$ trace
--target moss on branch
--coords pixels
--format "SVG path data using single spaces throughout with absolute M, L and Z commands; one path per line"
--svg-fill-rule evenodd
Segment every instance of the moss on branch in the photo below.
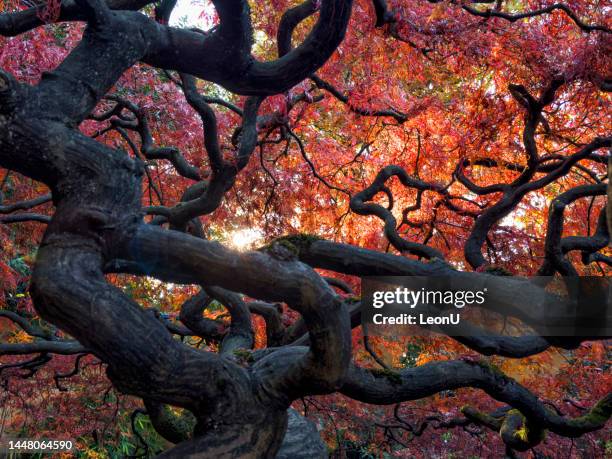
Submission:
M 386 378 L 390 382 L 395 385 L 401 385 L 402 381 L 401 374 L 397 371 L 390 369 L 370 369 L 370 371 L 375 378 Z
M 299 258 L 301 252 L 307 250 L 311 244 L 322 239 L 318 236 L 305 233 L 298 233 L 300 234 L 289 235 L 280 237 L 273 240 L 269 243 L 261 248 L 259 250 L 267 253 L 276 258 L 282 259 Z

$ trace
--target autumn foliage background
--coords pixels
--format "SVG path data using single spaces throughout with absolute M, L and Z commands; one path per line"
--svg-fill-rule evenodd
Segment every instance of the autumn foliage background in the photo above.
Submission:
M 201 219 L 208 237 L 243 249 L 257 247 L 278 236 L 304 232 L 381 251 L 392 251 L 377 219 L 349 213 L 349 196 L 369 185 L 382 166 L 397 164 L 426 181 L 448 185 L 460 207 L 474 212 L 499 200 L 500 194 L 476 196 L 452 178 L 463 159 L 523 164 L 526 159 L 522 143 L 524 110 L 510 94 L 508 84 L 521 84 L 536 95 L 555 77 L 562 75 L 566 81 L 549 107 L 536 138 L 541 155 L 563 157 L 597 136 L 608 135 L 611 124 L 610 95 L 599 88 L 612 71 L 612 37 L 606 33 L 586 33 L 561 11 L 515 22 L 474 17 L 452 3 L 415 0 L 388 1 L 396 13 L 395 24 L 376 29 L 371 1 L 358 0 L 345 41 L 317 74 L 347 97 L 346 103 L 307 80 L 286 94 L 267 98 L 259 113 L 285 121 L 292 132 L 287 141 L 260 125 L 260 137 L 268 140 L 255 153 L 218 211 Z M 0 357 L 0 429 L 38 438 L 77 438 L 81 457 L 121 457 L 146 453 L 134 427 L 149 445 L 148 454 L 167 446 L 142 415 L 131 415 L 141 406 L 136 399 L 117 393 L 106 378 L 103 365 L 90 355 L 80 359 L 78 373 L 69 376 L 75 365 L 75 356 L 53 356 L 46 365 L 15 369 L 10 366 L 25 357 Z M 331 451 L 339 457 L 381 457 L 383 453 L 403 457 L 499 457 L 505 448 L 496 434 L 481 429 L 428 429 L 419 437 L 406 430 L 391 439 L 383 427 L 393 423 L 393 407 L 374 407 L 337 395 L 304 399 L 293 406 L 318 424 Z M 568 415 L 577 416 L 612 388 L 609 346 L 604 342 L 583 343 L 575 352 L 553 349 L 526 359 L 487 359 Z M 129 70 L 112 91 L 144 109 L 157 145 L 177 146 L 190 162 L 203 172 L 208 170 L 200 121 L 169 74 L 141 64 Z M 550 185 L 527 195 L 515 210 L 490 232 L 486 255 L 489 263 L 520 275 L 533 274 L 541 264 L 549 201 L 563 191 L 605 175 L 605 165 L 590 162 L 588 171 L 577 169 Z M 14 38 L 0 38 L 0 66 L 24 82 L 36 83 L 42 73 L 55 67 L 81 37 L 82 24 L 50 24 Z M 0 307 L 37 318 L 27 291 L 29 274 L 45 225 L 32 222 L 0 226 Z M 467 269 L 462 249 L 475 218 L 439 204 L 436 193 L 423 193 L 421 207 L 412 211 L 399 232 L 410 240 L 424 241 L 443 252 L 456 267 Z M 393 339 L 370 339 L 375 352 L 391 366 L 416 366 L 435 359 L 476 358 L 476 354 L 449 338 L 410 337 Z M 399 414 L 415 426 L 430 415 L 453 418 L 464 403 L 490 410 L 497 404 L 475 390 L 463 389 L 400 405 Z M 112 279 L 145 307 L 153 307 L 175 319 L 181 303 L 196 290 L 135 277 L 112 275 Z M 611 457 L 610 432 L 605 429 L 574 440 L 551 435 L 535 450 L 544 457 Z M 256 39 L 254 50 L 260 59 L 273 59 L 277 54 L 275 36 L 281 13 L 297 2 L 272 0 L 251 3 Z M 165 162 L 152 162 L 143 189 L 143 205 L 173 204 L 190 183 Z M 605 197 L 577 201 L 565 214 L 565 235 L 592 234 Z M 46 194 L 44 185 L 0 169 L 0 198 L 5 204 Z M 598 0 L 566 1 L 578 17 L 610 27 L 610 5 Z M 519 173 L 506 167 L 470 167 L 466 173 L 479 185 L 511 182 Z M 129 144 L 106 123 L 89 120 L 80 129 L 102 141 L 129 150 Z M 216 105 L 219 127 L 228 152 L 240 118 L 232 111 Z M 192 17 L 175 23 L 212 27 L 217 19 L 208 1 L 191 4 Z M 391 182 L 396 217 L 417 199 L 417 192 Z M 7 320 L 0 319 L 0 341 L 21 342 L 32 339 Z M 215 85 L 200 83 L 200 91 L 241 106 L 244 100 Z M 361 329 L 353 330 L 356 360 L 367 366 L 377 366 L 363 346 Z M 531 10 L 553 2 L 518 0 L 504 2 L 506 11 Z M 610 275 L 610 268 L 600 263 L 584 265 L 575 257 L 581 275 Z M 264 324 L 255 317 L 258 346 L 266 345 Z M 0 1 L 2 12 L 24 8 L 23 3 Z M 305 36 L 315 18 L 298 26 L 294 39 Z M 393 110 L 398 116 L 363 116 L 364 111 Z M 296 317 L 289 309 L 283 317 L 289 323 Z M 45 204 L 40 212 L 52 215 L 52 205 Z M 207 313 L 222 318 L 222 307 Z M 113 106 L 104 101 L 99 111 Z M 355 278 L 344 278 L 357 288 Z M 384 193 L 376 201 L 387 203 Z M 208 346 L 194 339 L 194 346 Z

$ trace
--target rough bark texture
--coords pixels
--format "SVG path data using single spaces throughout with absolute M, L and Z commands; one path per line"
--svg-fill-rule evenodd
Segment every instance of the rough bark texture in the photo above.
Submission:
M 300 415 L 296 410 L 288 409 L 288 423 L 287 432 L 275 459 L 324 459 L 328 457 L 327 448 L 320 436 L 314 423 Z

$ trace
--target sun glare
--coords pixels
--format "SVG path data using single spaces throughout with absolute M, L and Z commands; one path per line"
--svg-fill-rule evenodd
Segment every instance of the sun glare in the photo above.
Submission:
M 196 27 L 202 30 L 209 30 L 214 24 L 213 18 L 215 11 L 213 4 L 211 2 L 203 0 L 178 0 L 170 18 L 170 25 L 176 27 Z
M 243 228 L 229 233 L 228 237 L 228 241 L 230 245 L 234 248 L 238 250 L 247 250 L 253 248 L 262 242 L 262 234 L 259 230 L 248 228 Z

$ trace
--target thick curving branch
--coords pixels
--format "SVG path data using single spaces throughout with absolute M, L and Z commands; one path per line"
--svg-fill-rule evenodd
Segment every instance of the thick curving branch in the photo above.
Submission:
M 202 314 L 211 302 L 211 298 L 207 295 L 205 291 L 200 291 L 199 293 L 189 298 L 181 305 L 179 317 L 180 321 L 190 330 L 196 335 L 205 339 L 218 341 L 222 339 L 224 335 L 223 324 L 215 320 L 206 318 Z
M 365 249 L 349 245 L 301 237 L 292 237 L 298 258 L 312 267 L 329 270 L 353 276 L 404 276 L 453 277 L 455 282 L 461 283 L 470 289 L 487 288 L 487 308 L 506 316 L 515 317 L 543 333 L 542 326 L 553 326 L 555 322 L 551 316 L 551 311 L 556 310 L 560 311 L 569 310 L 572 300 L 547 292 L 545 288 L 534 284 L 525 279 L 508 276 L 498 276 L 484 272 L 461 272 L 439 259 L 423 262 L 393 255 Z M 567 339 L 567 343 L 561 341 L 553 345 L 572 348 L 574 341 Z
M 192 438 L 193 433 L 196 423 L 196 418 L 187 409 L 180 415 L 174 413 L 168 405 L 156 402 L 145 398 L 143 401 L 148 415 L 156 431 L 165 439 L 176 444 L 186 441 Z
M 89 352 L 89 350 L 76 341 L 59 341 L 42 340 L 28 343 L 13 343 L 15 344 L 0 343 L 0 355 L 19 355 L 39 353 L 50 353 L 66 355 L 85 353 Z
M 310 77 L 319 89 L 323 89 L 348 107 L 350 111 L 362 116 L 385 117 L 390 117 L 395 119 L 400 124 L 404 123 L 409 119 L 409 115 L 392 109 L 382 110 L 370 109 L 366 109 L 354 106 L 350 101 L 350 99 L 330 83 L 315 75 Z
M 577 276 L 578 274 L 575 268 L 565 254 L 571 247 L 571 241 L 565 240 L 565 251 L 562 242 L 562 237 L 564 225 L 564 214 L 566 207 L 575 201 L 583 197 L 604 195 L 606 191 L 606 186 L 603 182 L 599 184 L 579 186 L 571 189 L 561 194 L 551 202 L 548 219 L 545 246 L 545 260 L 544 265 L 540 269 L 540 273 L 545 273 L 549 276 L 551 272 L 557 271 L 564 276 Z
M 161 29 L 158 38 L 142 61 L 154 66 L 184 72 L 219 84 L 235 93 L 247 95 L 267 95 L 281 93 L 289 89 L 313 73 L 325 63 L 343 39 L 350 16 L 352 3 L 350 0 L 323 0 L 320 9 L 319 18 L 312 30 L 303 42 L 294 49 L 276 60 L 269 62 L 256 61 L 250 54 L 250 47 L 243 43 L 239 46 L 225 40 L 221 34 L 223 25 L 216 31 L 206 36 L 195 32 L 169 28 Z
M 522 13 L 507 13 L 492 9 L 483 10 L 479 10 L 469 5 L 465 4 L 461 5 L 462 9 L 475 16 L 486 18 L 500 18 L 511 22 L 515 22 L 523 19 L 535 17 L 551 13 L 557 10 L 562 11 L 583 31 L 587 33 L 595 31 L 600 31 L 606 33 L 612 33 L 612 30 L 603 25 L 591 24 L 586 23 L 579 18 L 576 13 L 569 8 L 566 4 L 560 3 L 556 3 L 546 7 L 531 11 Z
M 461 336 L 454 336 L 453 339 L 459 342 L 483 355 L 489 356 L 496 355 L 511 358 L 522 358 L 538 354 L 548 349 L 551 345 L 550 341 L 543 337 L 534 335 L 532 336 L 497 336 L 484 333 L 484 331 L 468 324 L 462 324 Z
M 252 301 L 247 304 L 251 313 L 257 314 L 264 319 L 266 327 L 266 343 L 268 347 L 278 346 L 282 343 L 286 335 L 286 328 L 283 323 L 282 318 L 282 306 L 278 303 L 269 303 L 257 301 Z
M 43 3 L 35 7 L 11 13 L 4 13 L 0 14 L 0 35 L 5 36 L 16 36 L 45 24 L 40 18 L 40 13 L 46 8 L 47 4 Z M 57 21 L 59 22 L 70 21 L 82 21 L 87 19 L 84 11 L 77 1 L 73 0 L 63 0 L 61 4 L 60 14 Z M 138 10 L 154 2 L 149 0 L 107 0 L 108 7 L 112 10 Z
M 250 53 L 252 36 L 247 2 L 216 2 L 215 6 L 221 19 L 221 24 L 214 32 L 205 35 L 198 32 L 174 28 L 159 24 L 143 15 L 129 11 L 119 11 L 119 8 L 140 9 L 150 2 L 134 2 L 100 3 L 99 10 L 114 8 L 114 20 L 125 24 L 117 34 L 124 34 L 131 30 L 146 30 L 146 49 L 139 49 L 136 58 L 156 67 L 187 73 L 219 84 L 235 93 L 249 95 L 266 95 L 280 93 L 292 87 L 313 73 L 325 63 L 343 39 L 350 16 L 352 4 L 350 0 L 324 0 L 321 5 L 319 19 L 305 40 L 296 48 L 277 60 L 266 62 L 256 61 Z M 11 15 L 0 18 L 0 32 L 6 35 L 14 35 L 43 24 L 36 17 L 36 10 L 32 9 L 23 15 Z M 86 7 L 76 2 L 63 9 L 60 20 L 82 20 L 90 17 Z M 132 37 L 133 42 L 141 41 L 140 38 Z
M 246 100 L 239 144 L 232 161 L 223 160 L 217 138 L 216 117 L 208 105 L 195 91 L 194 81 L 188 76 L 183 76 L 184 85 L 187 99 L 200 114 L 204 126 L 205 144 L 210 160 L 213 171 L 213 175 L 209 182 L 200 182 L 202 186 L 192 188 L 193 193 L 192 199 L 184 201 L 171 208 L 159 207 L 151 209 L 152 212 L 160 214 L 167 218 L 173 228 L 180 229 L 185 227 L 189 221 L 199 216 L 209 214 L 218 208 L 225 194 L 233 185 L 237 175 L 247 164 L 258 140 L 257 121 L 257 115 L 259 107 L 263 99 L 259 97 L 251 97 Z
M 302 3 L 294 7 L 289 9 L 282 15 L 277 32 L 277 40 L 278 56 L 280 57 L 284 56 L 290 52 L 292 48 L 292 34 L 296 27 L 304 20 L 315 13 L 318 8 L 317 1 L 313 0 L 307 0 Z
M 233 291 L 240 291 L 252 297 L 270 301 L 285 302 L 302 314 L 310 335 L 310 352 L 297 362 L 286 363 L 283 367 L 274 367 L 274 387 L 272 391 L 290 399 L 309 393 L 318 393 L 332 390 L 341 383 L 350 355 L 350 328 L 346 311 L 343 304 L 323 279 L 305 265 L 297 261 L 279 260 L 268 254 L 256 252 L 238 253 L 230 251 L 219 244 L 195 238 L 173 231 L 166 231 L 147 225 L 140 225 L 131 237 L 115 241 L 112 245 L 118 254 L 127 255 L 134 261 L 146 265 L 150 274 L 165 280 L 175 272 L 190 272 L 202 286 L 218 286 Z
M 8 319 L 19 326 L 21 329 L 31 336 L 47 340 L 52 340 L 53 337 L 51 333 L 33 324 L 26 318 L 12 311 L 6 310 L 0 310 L 0 318 L 3 317 Z
M 396 176 L 404 186 L 422 191 L 433 191 L 445 193 L 445 188 L 441 185 L 424 182 L 419 179 L 411 177 L 400 166 L 387 166 L 380 171 L 371 185 L 362 191 L 354 195 L 350 202 L 350 207 L 352 211 L 360 215 L 374 215 L 383 220 L 385 235 L 389 241 L 395 248 L 401 252 L 408 252 L 428 259 L 435 258 L 444 259 L 443 255 L 437 250 L 428 246 L 403 239 L 397 232 L 397 222 L 390 210 L 385 208 L 378 204 L 367 202 L 372 200 L 376 194 L 386 189 L 385 184 L 391 177 Z
M 277 34 L 277 40 L 278 56 L 283 57 L 291 51 L 292 47 L 291 39 L 293 31 L 301 22 L 315 13 L 318 8 L 316 0 L 307 0 L 299 5 L 286 11 L 282 16 Z M 408 115 L 394 110 L 373 110 L 358 108 L 351 104 L 348 97 L 328 82 L 317 76 L 313 73 L 310 78 L 318 88 L 327 91 L 338 100 L 348 106 L 351 111 L 363 116 L 370 116 L 393 117 L 400 125 L 408 120 Z M 381 2 L 384 6 L 384 0 Z
M 0 217 L 0 224 L 7 224 L 29 222 L 35 222 L 47 224 L 51 221 L 51 217 L 44 215 L 32 213 L 17 213 L 19 214 L 14 214 Z
M 220 345 L 220 355 L 229 355 L 241 349 L 251 349 L 254 345 L 254 333 L 251 321 L 250 311 L 248 305 L 244 302 L 239 294 L 217 287 L 209 287 L 204 289 L 213 297 L 226 307 L 230 314 L 231 318 L 231 324 L 227 333 L 224 337 Z
M 219 174 L 224 166 L 224 161 L 218 137 L 217 119 L 215 113 L 210 106 L 206 98 L 197 92 L 196 79 L 189 75 L 181 74 L 182 88 L 186 99 L 189 104 L 199 115 L 202 122 L 204 138 L 204 144 L 213 173 Z
M 28 210 L 51 201 L 51 195 L 47 194 L 30 200 L 22 201 L 16 203 L 5 205 L 0 205 L 0 214 L 6 214 L 11 213 L 17 210 Z
M 612 137 L 597 137 L 576 152 L 560 161 L 554 169 L 539 178 L 534 178 L 538 170 L 539 158 L 535 141 L 535 130 L 541 119 L 541 112 L 545 106 L 551 103 L 558 87 L 562 84 L 562 80 L 553 80 L 536 101 L 523 87 L 517 85 L 512 88 L 513 95 L 526 108 L 525 127 L 523 134 L 524 147 L 528 158 L 526 169 L 511 184 L 503 185 L 500 189 L 503 193 L 501 199 L 481 213 L 476 220 L 464 247 L 464 254 L 467 262 L 475 269 L 482 267 L 487 263 L 481 251 L 489 232 L 497 222 L 512 212 L 520 202 L 524 196 L 531 192 L 542 188 L 567 174 L 576 163 L 589 157 L 598 150 L 612 145 Z
M 395 373 L 396 379 L 354 365 L 350 368 L 345 385 L 339 391 L 356 400 L 368 403 L 389 404 L 426 397 L 445 390 L 467 387 L 479 388 L 495 399 L 508 404 L 520 411 L 530 421 L 541 427 L 563 436 L 573 438 L 604 427 L 612 413 L 612 394 L 605 397 L 586 414 L 577 418 L 566 418 L 544 405 L 535 395 L 515 381 L 487 365 L 469 361 L 449 361 L 429 363 L 418 367 L 405 369 Z
M 121 115 L 122 107 L 128 110 L 134 115 L 134 119 L 128 119 L 124 116 L 114 118 L 110 120 L 111 126 L 115 126 L 131 130 L 138 133 L 141 140 L 141 145 L 139 151 L 145 159 L 154 160 L 163 159 L 169 161 L 180 176 L 194 180 L 201 180 L 199 170 L 188 162 L 178 149 L 173 147 L 154 147 L 152 133 L 145 112 L 135 104 L 121 97 L 114 95 L 106 96 L 106 99 L 116 102 L 116 106 L 105 114 L 98 116 L 91 116 L 91 118 L 101 121 L 113 114 Z

